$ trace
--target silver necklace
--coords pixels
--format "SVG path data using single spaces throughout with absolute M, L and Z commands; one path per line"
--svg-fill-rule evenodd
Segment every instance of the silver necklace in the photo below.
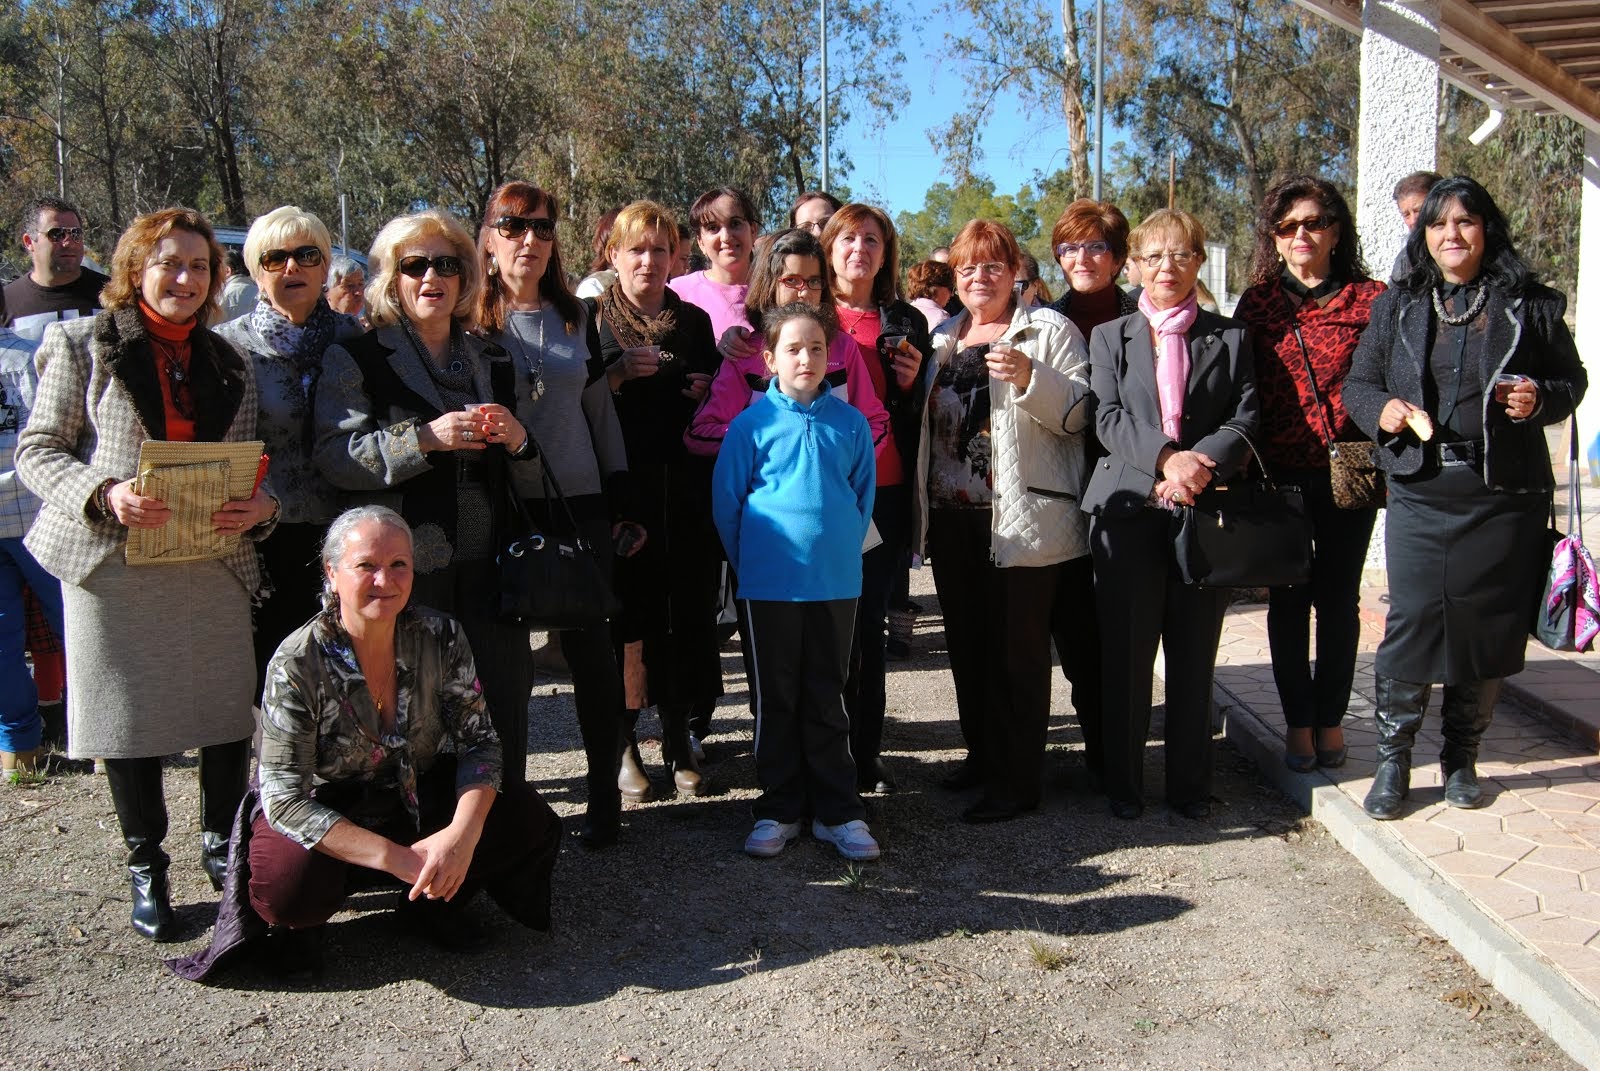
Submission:
M 1469 306 L 1462 314 L 1455 316 L 1449 314 L 1443 302 L 1440 289 L 1436 286 L 1431 292 L 1433 307 L 1437 317 L 1444 323 L 1451 326 L 1461 326 L 1473 320 L 1483 308 L 1487 299 L 1487 287 L 1479 287 Z
M 529 354 L 520 336 L 514 331 L 507 331 L 514 343 L 517 351 L 522 357 L 528 371 L 530 383 L 530 399 L 536 403 L 542 398 L 546 388 L 542 374 L 545 361 L 545 339 L 544 308 L 542 304 L 536 314 L 538 329 L 538 338 L 537 359 Z

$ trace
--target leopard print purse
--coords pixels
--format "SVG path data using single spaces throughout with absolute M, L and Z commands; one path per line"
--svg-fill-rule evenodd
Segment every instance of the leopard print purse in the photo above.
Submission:
M 1306 364 L 1306 373 L 1323 427 L 1324 439 L 1328 450 L 1332 499 L 1337 508 L 1351 510 L 1367 510 L 1381 508 L 1386 504 L 1386 486 L 1382 472 L 1377 467 L 1374 460 L 1375 444 L 1370 441 L 1353 441 L 1337 442 L 1333 440 L 1331 423 L 1317 386 L 1309 355 L 1297 324 L 1293 330 Z

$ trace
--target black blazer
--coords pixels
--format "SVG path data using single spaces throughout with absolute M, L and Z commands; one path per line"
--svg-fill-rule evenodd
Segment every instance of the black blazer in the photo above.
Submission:
M 1254 361 L 1245 324 L 1201 309 L 1188 334 L 1191 366 L 1185 398 L 1182 435 L 1176 444 L 1162 431 L 1158 391 L 1155 379 L 1155 352 L 1147 319 L 1139 312 L 1095 327 L 1090 343 L 1092 420 L 1106 455 L 1096 463 L 1083 497 L 1082 508 L 1092 514 L 1131 515 L 1143 507 L 1159 476 L 1156 460 L 1167 446 L 1204 453 L 1217 462 L 1216 477 L 1226 479 L 1246 465 L 1249 447 L 1231 428 L 1253 435 L 1258 427 L 1259 409 L 1254 380 Z
M 1530 284 L 1519 297 L 1509 297 L 1492 286 L 1484 309 L 1488 332 L 1480 374 L 1483 382 L 1484 476 L 1487 487 L 1510 492 L 1546 492 L 1555 486 L 1543 427 L 1567 419 L 1586 392 L 1587 376 L 1564 320 L 1565 296 L 1540 284 Z M 1395 477 L 1416 474 L 1426 459 L 1422 444 L 1408 427 L 1395 436 L 1379 430 L 1378 419 L 1387 402 L 1394 396 L 1422 407 L 1424 377 L 1433 322 L 1430 293 L 1392 287 L 1374 301 L 1371 321 L 1359 344 L 1343 388 L 1342 401 L 1352 420 L 1378 444 L 1373 456 L 1378 466 Z M 1494 403 L 1489 385 L 1501 373 L 1525 375 L 1538 383 L 1539 407 L 1527 421 L 1508 418 L 1503 405 Z

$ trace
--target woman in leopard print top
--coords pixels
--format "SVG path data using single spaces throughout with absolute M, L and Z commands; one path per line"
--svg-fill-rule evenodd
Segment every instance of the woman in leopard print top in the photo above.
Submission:
M 1310 584 L 1271 589 L 1268 618 L 1271 661 L 1287 726 L 1285 763 L 1297 772 L 1342 764 L 1346 756 L 1341 725 L 1351 692 L 1359 630 L 1359 586 L 1376 509 L 1350 510 L 1335 507 L 1330 486 L 1328 442 L 1365 439 L 1341 406 L 1342 385 L 1374 302 L 1386 285 L 1367 277 L 1347 202 L 1329 182 L 1309 175 L 1281 180 L 1269 190 L 1259 215 L 1252 281 L 1234 312 L 1252 330 L 1261 413 L 1260 449 L 1275 478 L 1301 486 L 1313 523 L 1314 557 Z M 1316 610 L 1315 672 L 1310 655 L 1312 607 Z

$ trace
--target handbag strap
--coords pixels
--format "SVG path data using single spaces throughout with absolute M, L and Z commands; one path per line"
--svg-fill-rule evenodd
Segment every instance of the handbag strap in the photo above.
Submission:
M 1245 441 L 1251 453 L 1260 467 L 1264 478 L 1269 486 L 1276 492 L 1277 486 L 1260 451 L 1249 434 L 1231 421 L 1222 425 L 1218 431 L 1230 431 L 1237 435 Z M 1248 468 L 1248 458 L 1244 467 Z
M 539 461 L 541 480 L 547 502 L 553 499 L 559 502 L 562 511 L 566 518 L 576 544 L 598 560 L 595 550 L 583 537 L 569 503 L 562 491 L 550 464 L 548 456 L 530 431 L 528 437 L 533 445 L 533 452 Z M 515 516 L 529 529 L 535 527 L 532 518 L 509 475 L 503 482 Z
M 1306 374 L 1321 423 L 1326 447 L 1332 452 L 1336 453 L 1337 449 L 1335 445 L 1328 408 L 1322 400 L 1316 381 L 1313 367 L 1298 323 L 1291 323 L 1291 330 L 1298 344 L 1306 369 Z
M 1576 411 L 1570 418 L 1568 473 L 1569 494 L 1568 513 L 1568 535 L 1575 532 L 1580 543 L 1583 539 L 1582 528 L 1581 483 L 1579 476 L 1579 441 Z

